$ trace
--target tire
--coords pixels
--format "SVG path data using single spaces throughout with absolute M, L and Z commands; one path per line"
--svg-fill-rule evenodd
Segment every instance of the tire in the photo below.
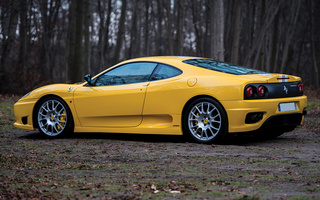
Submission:
M 73 132 L 73 120 L 71 112 L 69 108 L 65 102 L 59 98 L 55 97 L 48 97 L 40 102 L 35 117 L 36 115 L 36 120 L 38 127 L 40 133 L 47 137 L 51 138 L 55 138 L 59 137 L 64 136 Z
M 227 132 L 228 126 L 228 122 L 226 113 L 222 106 L 216 101 L 210 98 L 201 98 L 192 102 L 186 109 L 184 113 L 182 121 L 183 129 L 183 133 L 193 140 L 199 143 L 215 143 L 219 142 L 223 139 Z

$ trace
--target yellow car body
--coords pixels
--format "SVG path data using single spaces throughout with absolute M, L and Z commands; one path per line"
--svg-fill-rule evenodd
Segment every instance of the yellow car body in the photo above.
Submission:
M 253 74 L 237 75 L 208 69 L 184 63 L 184 61 L 195 58 L 191 57 L 146 57 L 124 61 L 96 75 L 93 80 L 107 72 L 125 64 L 144 62 L 161 63 L 182 70 L 180 75 L 159 80 L 150 80 L 142 82 L 101 86 L 91 85 L 86 82 L 78 84 L 56 84 L 42 87 L 34 90 L 29 94 L 18 101 L 14 106 L 15 121 L 14 126 L 18 128 L 32 130 L 38 128 L 37 119 L 37 109 L 41 100 L 50 97 L 56 97 L 64 102 L 71 111 L 74 132 L 133 133 L 145 134 L 183 135 L 183 117 L 186 107 L 197 98 L 210 98 L 219 103 L 226 113 L 227 133 L 255 131 L 262 127 L 267 120 L 274 116 L 292 114 L 298 114 L 302 116 L 298 122 L 302 123 L 307 103 L 307 96 L 301 95 L 288 97 L 245 99 L 245 87 L 251 84 L 279 84 L 279 74 Z M 248 113 L 262 113 L 261 119 L 254 123 L 245 123 Z M 292 103 L 296 106 L 294 110 L 280 111 L 279 104 Z M 290 83 L 302 82 L 300 77 L 286 75 L 285 82 Z

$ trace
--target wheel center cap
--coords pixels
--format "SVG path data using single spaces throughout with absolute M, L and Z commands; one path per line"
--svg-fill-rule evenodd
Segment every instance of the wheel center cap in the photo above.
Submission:
M 56 118 L 55 117 L 54 115 L 51 115 L 51 119 L 52 121 Z
M 204 123 L 207 124 L 208 123 L 208 119 L 204 119 Z

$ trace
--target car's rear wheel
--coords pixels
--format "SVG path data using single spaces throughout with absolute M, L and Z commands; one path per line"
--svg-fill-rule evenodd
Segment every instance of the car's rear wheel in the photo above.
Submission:
M 58 137 L 68 134 L 66 133 L 71 133 L 73 130 L 73 121 L 71 113 L 68 107 L 65 102 L 60 99 L 56 97 L 48 97 L 40 102 L 36 115 L 37 117 L 37 122 L 40 133 L 44 134 L 45 136 L 55 138 L 53 137 Z
M 220 104 L 216 101 L 210 98 L 200 98 L 191 103 L 187 108 L 185 113 L 183 117 L 183 128 L 184 134 L 188 135 L 192 139 L 197 142 L 202 143 L 209 143 L 218 142 L 222 140 L 225 135 L 227 131 L 227 126 L 228 122 L 227 120 L 227 116 L 224 110 Z

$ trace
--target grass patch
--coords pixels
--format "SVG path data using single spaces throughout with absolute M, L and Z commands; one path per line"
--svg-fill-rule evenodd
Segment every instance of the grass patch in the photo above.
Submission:
M 309 114 L 319 114 L 320 112 L 320 101 L 313 101 L 311 102 L 307 102 L 307 110 Z
M 14 129 L 13 123 L 15 122 L 14 114 L 13 109 L 14 100 L 0 100 L 0 132 L 2 132 Z

